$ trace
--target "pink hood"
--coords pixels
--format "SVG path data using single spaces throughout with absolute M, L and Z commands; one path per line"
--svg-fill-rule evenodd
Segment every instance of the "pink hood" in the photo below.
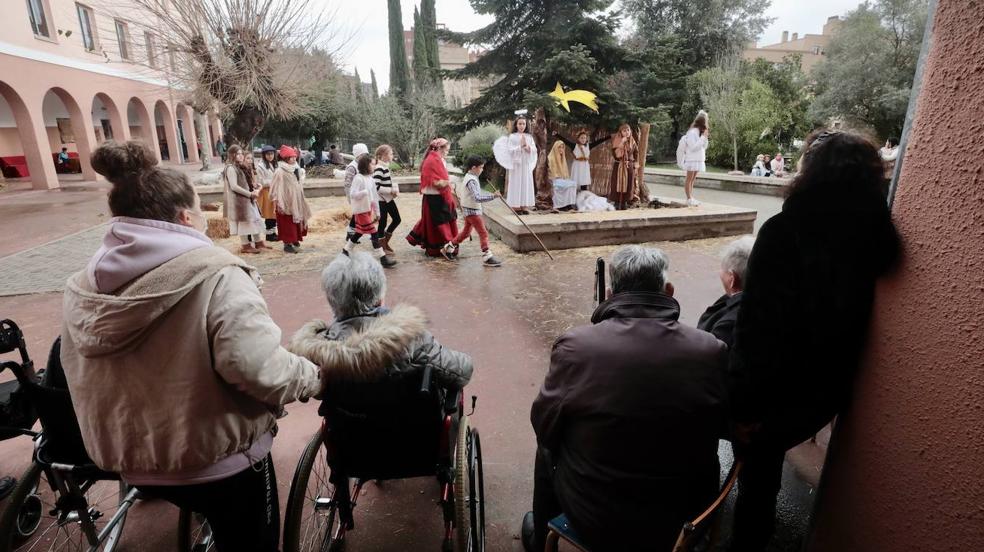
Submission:
M 86 272 L 90 283 L 99 293 L 108 294 L 118 289 L 129 282 L 166 262 L 192 250 L 213 245 L 212 241 L 202 233 L 192 228 L 163 221 L 122 217 L 114 217 L 110 222 L 108 231 L 99 250 L 90 261 Z

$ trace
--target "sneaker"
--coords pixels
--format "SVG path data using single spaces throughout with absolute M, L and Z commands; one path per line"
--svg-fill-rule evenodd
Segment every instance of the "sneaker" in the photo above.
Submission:
M 498 267 L 502 265 L 502 262 L 493 255 L 490 254 L 485 256 L 483 260 L 483 265 L 491 267 Z
M 701 202 L 692 197 L 691 198 L 687 200 L 687 205 L 691 207 L 695 207 L 701 205 Z
M 441 254 L 449 261 L 454 261 L 454 245 L 450 242 L 440 249 Z
M 294 254 L 299 253 L 293 245 L 288 243 L 284 245 L 284 252 Z
M 456 259 L 458 258 L 460 250 L 460 245 L 456 244 L 453 249 L 452 254 L 452 256 Z

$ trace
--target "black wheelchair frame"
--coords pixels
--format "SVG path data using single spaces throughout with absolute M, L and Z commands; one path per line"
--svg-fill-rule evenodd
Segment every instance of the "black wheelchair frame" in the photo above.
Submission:
M 369 480 L 382 481 L 435 475 L 440 485 L 440 501 L 444 523 L 443 552 L 483 552 L 485 547 L 485 501 L 480 438 L 478 430 L 469 426 L 468 419 L 474 412 L 477 397 L 472 397 L 471 412 L 464 414 L 464 392 L 445 392 L 431 383 L 431 367 L 426 367 L 421 382 L 405 381 L 392 385 L 399 389 L 391 397 L 375 388 L 364 396 L 380 396 L 379 403 L 388 402 L 391 409 L 381 415 L 374 407 L 362 408 L 338 396 L 352 397 L 352 389 L 333 384 L 335 396 L 325 396 L 319 412 L 323 417 L 322 426 L 312 438 L 298 462 L 290 490 L 284 529 L 284 552 L 318 550 L 338 551 L 344 545 L 346 533 L 355 528 L 354 510 L 364 484 Z M 403 414 L 398 422 L 384 419 L 391 411 Z M 331 470 L 327 476 L 317 470 Z M 389 400 L 398 395 L 402 400 Z

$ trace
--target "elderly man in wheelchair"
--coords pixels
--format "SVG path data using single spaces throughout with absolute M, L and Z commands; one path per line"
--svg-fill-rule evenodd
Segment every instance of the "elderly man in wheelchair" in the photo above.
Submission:
M 303 550 L 337 550 L 344 542 L 346 532 L 354 528 L 353 510 L 364 482 L 436 475 L 440 484 L 445 526 L 443 551 L 484 550 L 484 512 L 480 443 L 477 430 L 469 427 L 462 391 L 473 373 L 471 357 L 440 345 L 427 329 L 425 316 L 418 308 L 402 304 L 388 310 L 383 304 L 387 284 L 381 265 L 365 253 L 338 256 L 323 270 L 322 285 L 335 317 L 334 322 L 313 321 L 304 326 L 293 338 L 288 348 L 321 366 L 326 385 L 319 412 L 323 419 L 322 428 L 315 434 L 298 463 L 288 501 L 284 532 L 284 552 Z M 387 341 L 409 343 L 404 356 L 393 359 L 382 351 L 373 359 L 375 347 Z M 358 362 L 356 352 L 372 361 Z

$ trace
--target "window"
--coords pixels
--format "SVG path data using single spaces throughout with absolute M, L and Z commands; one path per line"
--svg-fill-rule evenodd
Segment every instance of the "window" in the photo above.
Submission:
M 97 49 L 95 30 L 95 20 L 93 12 L 90 7 L 80 4 L 76 4 L 82 37 L 85 49 L 91 52 Z
M 26 0 L 29 17 L 33 32 L 37 36 L 51 38 L 48 23 L 48 19 L 44 0 Z
M 116 19 L 115 23 L 116 33 L 120 51 L 120 57 L 125 60 L 130 60 L 129 45 L 129 34 L 128 25 L 124 22 Z
M 168 52 L 169 62 L 170 68 L 172 72 L 176 72 L 175 48 L 173 45 L 169 43 L 167 48 Z
M 152 67 L 157 68 L 157 54 L 156 49 L 155 38 L 153 34 L 149 32 L 145 32 L 145 37 L 147 52 L 147 56 L 148 64 Z

